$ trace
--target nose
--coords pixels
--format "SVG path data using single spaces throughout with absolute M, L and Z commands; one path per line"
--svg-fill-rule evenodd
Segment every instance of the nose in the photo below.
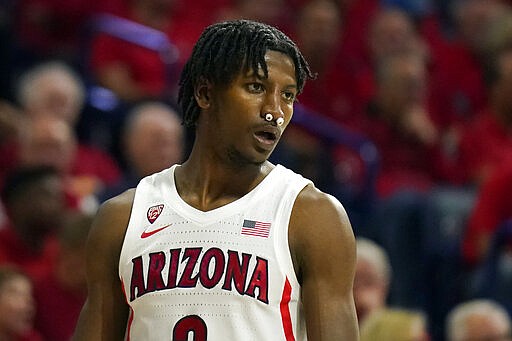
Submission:
M 281 94 L 277 91 L 273 91 L 275 92 L 270 92 L 265 96 L 265 100 L 264 104 L 260 113 L 260 118 L 261 116 L 264 120 L 271 121 L 284 120 L 284 114 L 281 107 Z M 271 119 L 270 116 L 268 116 L 271 115 Z

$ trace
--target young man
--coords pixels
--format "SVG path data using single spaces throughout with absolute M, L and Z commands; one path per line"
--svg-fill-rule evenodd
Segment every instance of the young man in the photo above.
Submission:
M 295 44 L 281 32 L 267 25 L 244 20 L 214 24 L 204 31 L 182 73 L 180 95 L 186 125 L 195 127 L 196 137 L 190 156 L 185 162 L 143 179 L 136 188 L 106 202 L 98 213 L 89 238 L 87 264 L 89 295 L 75 332 L 75 340 L 187 340 L 256 340 L 358 340 L 358 330 L 352 292 L 355 263 L 355 239 L 347 216 L 340 202 L 316 189 L 311 182 L 283 167 L 271 164 L 267 160 L 292 116 L 294 101 L 311 72 Z

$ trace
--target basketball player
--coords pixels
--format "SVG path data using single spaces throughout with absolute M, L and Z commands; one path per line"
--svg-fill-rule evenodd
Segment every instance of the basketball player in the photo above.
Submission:
M 352 292 L 355 263 L 355 241 L 347 215 L 340 203 L 330 196 L 321 192 L 307 179 L 267 160 L 292 117 L 294 100 L 311 74 L 307 64 L 294 43 L 280 31 L 267 25 L 243 20 L 213 24 L 204 31 L 182 73 L 179 97 L 186 125 L 195 127 L 196 137 L 190 156 L 185 162 L 143 179 L 136 188 L 108 201 L 100 208 L 89 238 L 87 262 L 89 296 L 81 314 L 75 334 L 75 340 L 232 340 L 242 341 L 249 340 L 358 340 L 358 330 Z

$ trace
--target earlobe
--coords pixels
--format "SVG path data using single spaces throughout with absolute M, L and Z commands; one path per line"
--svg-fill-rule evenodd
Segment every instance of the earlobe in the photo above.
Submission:
M 194 96 L 198 105 L 201 109 L 208 109 L 210 106 L 210 100 L 211 84 L 207 81 L 202 79 L 196 87 L 194 92 Z

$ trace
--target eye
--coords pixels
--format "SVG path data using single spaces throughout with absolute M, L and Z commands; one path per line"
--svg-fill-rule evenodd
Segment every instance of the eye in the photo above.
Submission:
M 294 92 L 290 91 L 285 91 L 284 93 L 283 91 L 283 96 L 286 101 L 291 103 L 295 101 L 296 97 L 296 94 Z
M 264 89 L 262 84 L 260 83 L 249 83 L 247 86 L 248 90 L 251 92 L 258 93 L 263 91 Z

